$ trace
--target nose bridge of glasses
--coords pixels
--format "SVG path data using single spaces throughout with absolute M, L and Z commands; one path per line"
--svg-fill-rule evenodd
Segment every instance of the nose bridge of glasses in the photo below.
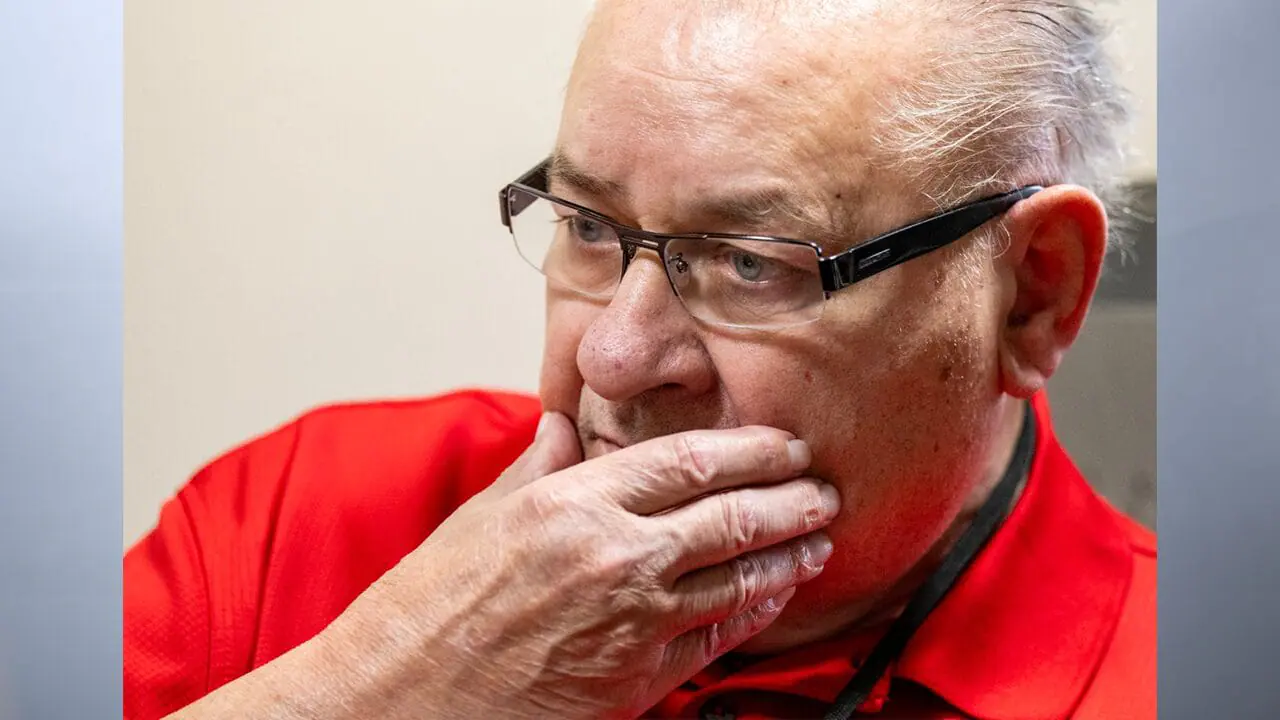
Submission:
M 625 228 L 619 226 L 616 231 L 619 241 L 623 246 L 624 252 L 628 252 L 632 255 L 640 249 L 650 249 L 661 256 L 665 242 L 649 235 Z
M 631 262 L 636 256 L 640 250 L 651 250 L 659 259 L 660 263 L 665 264 L 664 252 L 666 241 L 625 228 L 619 227 L 615 231 L 622 250 L 622 272 L 624 273 Z
M 624 228 L 617 228 L 617 237 L 622 249 L 622 259 L 619 282 L 626 273 L 631 263 L 642 249 L 654 252 L 668 281 L 669 288 L 677 297 L 681 296 L 668 261 L 666 249 L 671 238 L 638 232 Z

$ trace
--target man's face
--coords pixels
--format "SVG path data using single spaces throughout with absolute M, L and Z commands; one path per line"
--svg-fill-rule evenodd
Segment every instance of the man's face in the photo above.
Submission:
M 541 388 L 544 405 L 576 419 L 587 458 L 654 437 L 690 429 L 762 424 L 788 430 L 809 443 L 814 459 L 810 473 L 839 487 L 844 509 L 830 531 L 836 550 L 822 577 L 802 588 L 790 605 L 816 609 L 882 594 L 936 542 L 987 468 L 997 397 L 998 300 L 984 269 L 962 273 L 956 253 L 944 250 L 916 259 L 831 296 L 817 322 L 781 330 L 749 331 L 710 326 L 692 318 L 672 291 L 657 255 L 641 250 L 608 303 L 548 288 L 547 332 Z M 753 17 L 749 12 L 714 13 L 694 2 L 617 2 L 602 8 L 588 35 L 568 92 L 557 150 L 596 184 L 553 182 L 551 192 L 636 227 L 667 232 L 737 232 L 814 239 L 831 252 L 930 214 L 933 208 L 878 161 L 872 139 L 879 121 L 878 101 L 912 65 L 912 25 L 875 14 L 847 18 L 839 32 L 825 30 L 821 19 Z M 724 197 L 745 196 L 784 187 L 792 208 L 728 222 L 715 208 Z

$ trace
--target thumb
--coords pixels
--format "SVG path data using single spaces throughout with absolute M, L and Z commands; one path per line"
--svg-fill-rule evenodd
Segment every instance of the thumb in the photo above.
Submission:
M 582 450 L 574 423 L 564 414 L 556 412 L 547 412 L 541 418 L 532 444 L 503 474 L 494 484 L 495 488 L 500 488 L 505 494 L 545 476 L 576 465 L 582 461 Z

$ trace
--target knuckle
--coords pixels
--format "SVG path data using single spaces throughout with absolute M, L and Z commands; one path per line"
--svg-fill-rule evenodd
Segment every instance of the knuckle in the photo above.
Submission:
M 802 510 L 802 529 L 808 531 L 816 529 L 823 524 L 826 514 L 823 497 L 821 493 L 821 486 L 816 480 L 806 480 L 802 485 L 803 489 Z
M 668 592 L 662 591 L 657 591 L 646 594 L 646 609 L 649 615 L 656 618 L 671 618 L 681 616 L 685 609 L 680 598 Z
M 813 574 L 817 567 L 808 544 L 802 541 L 796 541 L 789 544 L 788 549 L 789 570 L 791 575 L 798 578 L 808 577 Z
M 710 660 L 717 658 L 724 652 L 727 647 L 726 627 L 724 623 L 716 623 L 706 627 L 703 637 L 703 649 L 704 657 Z
M 607 599 L 607 605 L 615 617 L 629 617 L 648 615 L 654 600 L 648 584 L 641 581 L 625 569 L 632 564 L 620 553 L 615 553 L 602 560 L 597 560 L 591 573 L 597 581 L 597 586 Z
M 740 554 L 752 548 L 760 536 L 763 522 L 758 509 L 754 504 L 743 500 L 739 494 L 722 494 L 719 499 L 723 513 L 724 530 L 728 549 L 735 554 Z
M 636 588 L 627 586 L 613 588 L 607 595 L 608 600 L 607 607 L 612 617 L 621 619 L 630 618 L 636 618 L 646 614 L 647 600 L 643 593 L 639 592 Z
M 673 597 L 664 585 L 645 576 L 625 571 L 621 572 L 613 571 L 612 581 L 606 583 L 607 591 L 607 606 L 614 618 L 631 618 L 640 623 L 661 623 L 663 619 L 678 615 L 680 610 L 679 598 Z M 613 567 L 634 567 L 634 563 L 629 560 Z
M 778 610 L 777 604 L 771 598 L 753 607 L 750 611 L 747 617 L 748 625 L 748 634 L 754 634 L 767 626 L 776 615 Z
M 757 596 L 763 587 L 765 574 L 759 558 L 751 556 L 734 559 L 731 580 L 733 586 L 731 591 L 733 614 L 737 614 L 749 608 L 753 598 Z
M 786 441 L 783 437 L 775 433 L 759 434 L 753 445 L 756 450 L 758 464 L 771 470 L 779 470 L 790 465 L 789 453 L 787 448 Z
M 695 487 L 708 487 L 713 483 L 719 472 L 720 462 L 713 443 L 698 435 L 686 433 L 678 437 L 674 443 L 675 461 L 678 469 Z

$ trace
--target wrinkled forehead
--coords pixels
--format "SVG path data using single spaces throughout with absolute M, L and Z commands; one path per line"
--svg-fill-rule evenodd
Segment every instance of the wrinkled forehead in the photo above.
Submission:
M 884 111 L 880 100 L 912 71 L 916 30 L 903 13 L 890 12 L 871 0 L 805 1 L 607 0 L 597 7 L 569 83 L 557 147 L 577 165 L 634 191 L 697 194 L 711 185 L 767 183 L 781 180 L 817 195 L 844 192 L 845 203 L 875 184 L 874 137 Z

